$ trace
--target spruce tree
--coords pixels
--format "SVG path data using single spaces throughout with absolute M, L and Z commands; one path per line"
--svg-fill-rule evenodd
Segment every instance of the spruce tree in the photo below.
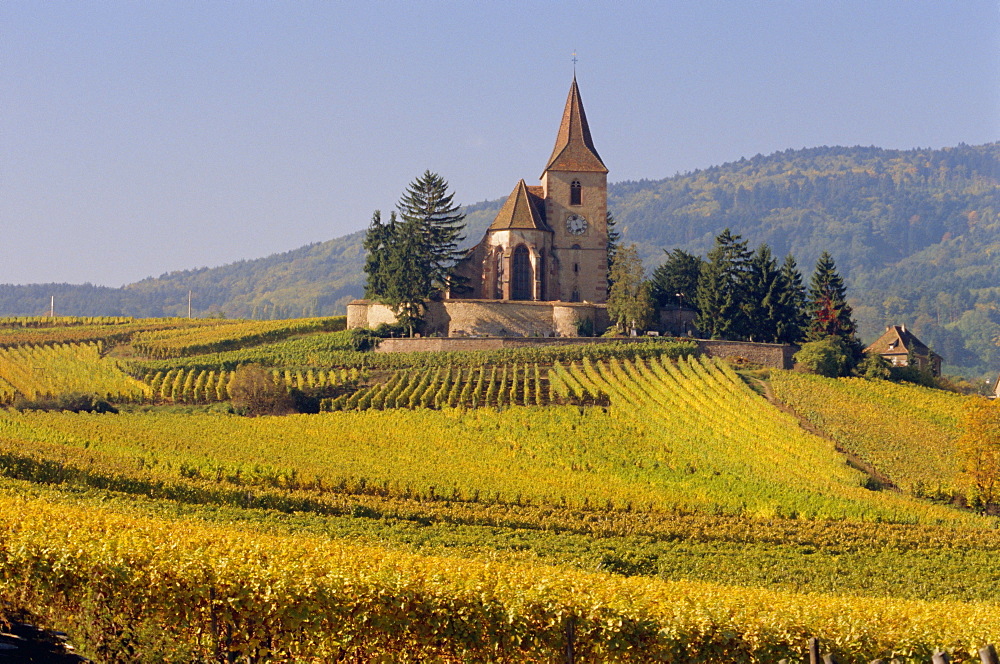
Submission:
M 457 247 L 463 239 L 464 215 L 454 202 L 446 181 L 435 173 L 427 171 L 412 182 L 397 204 L 398 212 L 391 212 L 389 222 L 383 223 L 380 212 L 375 210 L 363 244 L 367 253 L 364 271 L 367 276 L 365 291 L 366 297 L 380 301 L 390 307 L 397 316 L 398 322 L 408 327 L 411 335 L 423 314 L 425 301 L 439 292 L 455 285 L 452 271 L 461 254 Z
M 743 292 L 742 308 L 746 326 L 745 335 L 752 341 L 772 343 L 776 342 L 778 337 L 778 320 L 780 316 L 781 274 L 768 244 L 761 244 L 749 261 Z
M 781 280 L 778 298 L 779 315 L 777 322 L 777 342 L 781 343 L 796 344 L 800 343 L 804 338 L 807 321 L 807 299 L 801 273 L 793 256 L 788 253 L 782 266 L 780 276 Z
M 387 285 L 386 280 L 388 276 L 385 271 L 395 223 L 395 213 L 392 213 L 390 223 L 386 224 L 382 223 L 380 210 L 375 210 L 363 242 L 363 247 L 366 253 L 364 271 L 366 275 L 365 292 L 365 297 L 369 299 L 377 299 L 385 292 Z
M 448 192 L 448 183 L 439 175 L 428 170 L 411 183 L 396 206 L 402 223 L 417 231 L 419 259 L 426 267 L 433 289 L 444 290 L 452 286 L 454 266 L 463 254 L 458 248 L 459 243 L 464 240 L 463 232 L 465 215 L 454 201 L 454 194 Z
M 746 242 L 738 235 L 733 235 L 727 227 L 716 239 L 715 247 L 709 252 L 707 262 L 703 264 L 698 283 L 696 301 L 699 312 L 696 325 L 702 334 L 714 339 L 740 339 L 744 337 L 747 326 L 742 304 L 750 254 Z
M 654 270 L 651 281 L 651 289 L 652 295 L 657 304 L 662 307 L 675 304 L 681 306 L 696 307 L 696 298 L 698 282 L 704 260 L 698 256 L 688 253 L 681 249 L 675 249 L 671 252 L 664 251 L 667 256 L 666 261 Z
M 833 337 L 841 339 L 851 351 L 855 360 L 859 360 L 864 349 L 856 336 L 856 324 L 852 317 L 852 310 L 846 301 L 846 288 L 842 279 L 838 273 L 833 258 L 825 251 L 819 259 L 810 283 L 809 294 L 809 320 L 807 337 L 811 342 Z
M 417 219 L 397 221 L 394 213 L 390 216 L 391 239 L 384 254 L 383 271 L 384 277 L 383 290 L 378 299 L 392 309 L 397 318 L 397 322 L 406 327 L 412 337 L 424 311 L 424 302 L 433 292 L 433 274 L 426 259 L 425 246 L 422 242 L 421 225 Z

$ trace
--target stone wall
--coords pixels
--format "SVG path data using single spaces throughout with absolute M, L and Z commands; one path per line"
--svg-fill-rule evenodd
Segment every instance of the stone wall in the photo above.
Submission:
M 751 363 L 781 369 L 792 369 L 794 364 L 793 355 L 800 349 L 793 345 L 698 339 L 697 342 L 700 349 L 709 356 Z
M 384 339 L 375 352 L 465 351 L 482 350 L 496 350 L 505 348 L 532 347 L 586 343 L 591 344 L 607 343 L 611 341 L 642 342 L 642 339 L 600 338 L 515 338 L 511 337 L 471 338 L 444 338 L 429 337 L 414 339 Z M 694 340 L 702 352 L 709 356 L 746 362 L 779 369 L 791 369 L 793 365 L 792 357 L 799 348 L 789 345 L 707 340 Z
M 594 333 L 600 334 L 607 328 L 608 319 L 605 305 L 585 303 L 483 300 L 446 300 L 428 303 L 423 336 L 464 337 L 576 337 L 580 321 L 589 320 Z M 376 327 L 379 323 L 395 323 L 395 315 L 385 305 L 358 299 L 347 306 L 347 328 Z

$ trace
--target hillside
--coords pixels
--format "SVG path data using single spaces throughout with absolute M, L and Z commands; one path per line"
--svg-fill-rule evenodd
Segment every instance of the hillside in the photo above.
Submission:
M 767 241 L 779 256 L 791 251 L 807 273 L 823 249 L 832 252 L 849 286 L 863 338 L 872 341 L 887 323 L 905 323 L 946 359 L 946 370 L 975 375 L 994 373 L 1000 365 L 1000 347 L 993 341 L 1000 333 L 1000 264 L 994 259 L 1000 243 L 1000 143 L 939 149 L 887 150 L 871 147 L 826 147 L 778 152 L 656 181 L 621 182 L 609 186 L 609 205 L 627 242 L 637 242 L 649 270 L 662 259 L 662 249 L 680 248 L 704 254 L 720 230 L 728 226 L 755 244 Z M 196 312 L 255 318 L 326 315 L 342 312 L 344 304 L 362 292 L 361 232 L 284 253 L 218 267 L 170 273 L 120 288 L 62 285 L 0 286 L 0 315 L 40 314 L 48 310 L 49 295 L 56 295 L 58 313 L 72 315 L 179 315 L 185 313 L 187 290 L 194 291 Z M 468 206 L 467 245 L 479 239 L 502 201 L 498 200 Z
M 996 586 L 1000 576 L 998 520 L 947 504 L 962 489 L 954 447 L 958 414 L 970 397 L 885 381 L 833 380 L 780 371 L 739 373 L 722 361 L 699 355 L 691 342 L 651 339 L 632 343 L 576 344 L 498 351 L 387 354 L 352 350 L 356 337 L 340 319 L 262 320 L 0 319 L 0 508 L 7 517 L 0 525 L 0 610 L 29 609 L 41 625 L 65 631 L 94 660 L 253 661 L 551 661 L 571 643 L 580 661 L 728 661 L 769 662 L 797 656 L 807 636 L 817 636 L 844 662 L 867 662 L 877 657 L 923 661 L 942 648 L 957 662 L 973 661 L 978 645 L 1000 639 Z M 276 387 L 323 397 L 319 413 L 245 418 L 232 411 L 240 387 L 231 367 L 253 361 L 264 365 Z M 102 412 L 66 412 L 67 396 L 88 392 L 114 403 Z

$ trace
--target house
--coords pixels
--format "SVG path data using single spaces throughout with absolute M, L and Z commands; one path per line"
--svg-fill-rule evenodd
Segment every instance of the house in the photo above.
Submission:
M 879 354 L 888 361 L 891 366 L 898 367 L 910 366 L 912 361 L 918 369 L 928 371 L 934 376 L 940 376 L 942 359 L 912 333 L 907 330 L 905 325 L 893 325 L 887 327 L 885 333 L 865 349 L 866 353 L 870 352 Z

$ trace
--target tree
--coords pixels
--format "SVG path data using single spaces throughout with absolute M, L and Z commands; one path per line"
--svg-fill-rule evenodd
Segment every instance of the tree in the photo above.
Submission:
M 861 360 L 863 347 L 856 335 L 856 324 L 852 317 L 852 310 L 846 301 L 846 288 L 842 279 L 838 273 L 833 259 L 827 252 L 823 252 L 818 261 L 810 283 L 809 296 L 809 319 L 807 340 L 815 341 L 830 337 L 841 339 L 850 351 L 852 366 Z
M 681 249 L 675 249 L 671 252 L 663 251 L 667 256 L 666 261 L 654 270 L 651 281 L 651 294 L 658 305 L 662 307 L 674 304 L 682 306 L 696 307 L 697 288 L 702 266 L 705 262 L 701 257 L 688 253 Z
M 392 310 L 396 316 L 398 324 L 407 328 L 411 337 L 422 319 L 424 311 L 424 303 L 434 292 L 432 271 L 424 256 L 424 246 L 421 242 L 420 225 L 416 220 L 412 220 L 395 223 L 394 238 L 385 256 L 385 269 L 386 278 L 384 289 L 378 299 Z
M 454 267 L 461 255 L 457 248 L 463 239 L 464 215 L 454 203 L 446 181 L 437 174 L 428 171 L 412 182 L 397 204 L 398 215 L 393 211 L 387 223 L 383 223 L 379 210 L 374 213 L 363 243 L 366 252 L 366 297 L 380 301 L 392 309 L 400 324 L 408 328 L 411 336 L 423 315 L 425 301 L 439 292 L 455 285 Z
M 963 458 L 963 477 L 972 488 L 971 502 L 980 504 L 985 510 L 995 504 L 1000 496 L 1000 400 L 989 401 L 977 398 L 967 406 L 962 424 L 963 431 L 958 441 L 958 446 Z
M 742 339 L 747 326 L 742 303 L 744 299 L 744 288 L 750 255 L 746 242 L 738 235 L 733 235 L 727 227 L 716 239 L 714 248 L 709 252 L 707 262 L 703 264 L 697 288 L 696 301 L 699 314 L 695 324 L 703 334 L 714 339 Z
M 392 213 L 389 224 L 382 223 L 380 210 L 375 210 L 363 242 L 363 247 L 366 253 L 364 271 L 366 275 L 365 298 L 376 299 L 386 290 L 390 276 L 387 272 L 387 265 L 390 258 L 389 254 L 393 246 L 394 230 L 396 223 L 395 213 Z
M 781 274 L 768 244 L 761 244 L 750 259 L 743 289 L 744 298 L 742 302 L 743 315 L 746 322 L 746 336 L 753 341 L 775 343 L 778 339 L 778 329 L 782 288 Z
M 606 214 L 607 248 L 607 263 L 609 275 L 608 283 L 609 295 L 612 282 L 610 274 L 613 268 L 619 247 L 621 237 L 621 233 L 616 229 L 616 222 L 613 215 L 609 209 Z
M 255 364 L 238 366 L 228 387 L 234 409 L 251 416 L 288 414 L 295 411 L 293 401 L 285 387 L 277 383 L 269 372 Z
M 439 175 L 428 170 L 409 185 L 397 205 L 399 216 L 404 226 L 411 232 L 416 231 L 419 261 L 429 274 L 432 289 L 445 290 L 452 285 L 454 266 L 463 254 L 457 247 L 464 239 L 463 233 L 465 215 L 454 201 L 454 194 L 448 192 L 448 183 Z
M 781 268 L 781 288 L 778 297 L 779 313 L 777 323 L 777 342 L 782 343 L 795 344 L 800 343 L 803 339 L 807 321 L 807 299 L 801 273 L 793 256 L 788 253 Z
M 646 330 L 651 324 L 654 310 L 649 285 L 644 279 L 644 270 L 635 245 L 633 244 L 619 250 L 613 267 L 611 271 L 612 285 L 608 300 L 608 313 L 612 323 L 622 332 L 633 330 Z

